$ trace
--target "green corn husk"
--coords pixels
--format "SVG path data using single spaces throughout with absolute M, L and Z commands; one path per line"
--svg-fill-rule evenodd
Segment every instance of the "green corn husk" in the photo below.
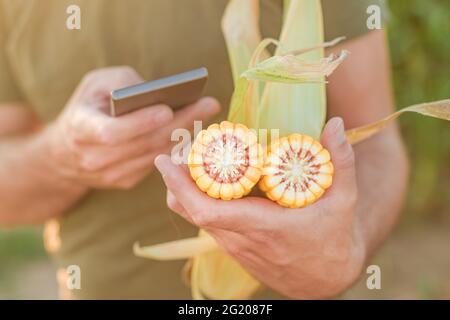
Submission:
M 283 29 L 279 41 L 272 39 L 261 39 L 259 28 L 259 0 L 230 0 L 221 23 L 228 49 L 235 87 L 228 116 L 228 121 L 244 124 L 253 129 L 279 129 L 281 137 L 295 132 L 309 135 L 319 140 L 326 116 L 325 78 L 346 58 L 348 52 L 344 51 L 338 56 L 324 57 L 324 47 L 336 44 L 341 38 L 332 41 L 328 43 L 323 43 L 323 24 L 320 0 L 285 0 Z M 184 270 L 184 276 L 190 281 L 193 299 L 248 299 L 261 287 L 259 282 L 219 247 L 213 238 L 205 230 L 200 230 L 198 237 L 145 247 L 134 245 L 134 253 L 138 256 L 159 260 L 189 259 Z M 450 99 L 437 102 L 412 106 L 401 110 L 386 118 L 369 125 L 349 130 L 345 133 L 351 143 L 356 143 L 373 135 L 402 113 L 408 111 L 450 120 Z M 272 58 L 265 48 L 272 43 L 277 46 L 275 54 Z

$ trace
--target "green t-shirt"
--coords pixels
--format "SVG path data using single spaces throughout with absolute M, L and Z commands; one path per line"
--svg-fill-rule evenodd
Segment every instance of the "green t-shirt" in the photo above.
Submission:
M 205 94 L 217 97 L 224 107 L 219 119 L 225 117 L 227 105 L 232 92 L 232 82 L 226 49 L 220 27 L 220 22 L 227 0 L 221 0 L 25 0 L 0 0 L 0 103 L 17 100 L 26 101 L 43 122 L 47 123 L 55 119 L 85 73 L 93 69 L 115 65 L 129 65 L 136 69 L 144 78 L 149 80 L 203 66 L 208 68 L 210 75 Z M 157 171 L 153 173 L 131 191 L 93 190 L 58 221 L 50 223 L 46 231 L 46 237 L 54 259 L 61 270 L 70 265 L 78 265 L 81 269 L 81 289 L 68 292 L 70 297 L 87 299 L 132 298 L 138 299 L 155 298 L 190 298 L 190 290 L 181 280 L 180 271 L 185 261 L 158 262 L 135 257 L 131 251 L 134 241 L 147 245 L 196 235 L 197 230 L 168 209 L 166 205 L 166 189 Z M 326 40 L 343 35 L 350 39 L 366 32 L 367 6 L 380 3 L 375 0 L 323 0 Z M 262 0 L 261 5 L 261 26 L 263 37 L 277 38 L 281 27 L 282 0 Z M 81 7 L 81 30 L 67 30 L 66 25 L 66 7 L 75 3 Z M 64 292 L 64 270 L 59 273 Z

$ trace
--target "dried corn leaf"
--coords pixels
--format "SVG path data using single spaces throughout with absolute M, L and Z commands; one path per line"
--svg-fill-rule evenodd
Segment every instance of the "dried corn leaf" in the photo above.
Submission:
M 330 75 L 347 56 L 348 52 L 344 50 L 339 56 L 331 55 L 329 57 L 318 60 L 308 61 L 291 54 L 279 56 L 274 56 L 261 62 L 254 67 L 249 69 L 242 74 L 242 76 L 250 80 L 256 80 L 290 84 L 323 83 L 325 82 L 324 77 Z
M 390 115 L 383 119 L 373 123 L 360 127 L 352 129 L 346 131 L 346 135 L 348 140 L 351 144 L 355 144 L 370 137 L 378 132 L 392 122 L 392 121 L 405 112 L 415 112 L 420 114 L 429 116 L 445 120 L 450 120 L 450 99 L 447 99 L 434 102 L 424 103 L 411 106 L 402 109 Z
M 133 247 L 134 254 L 138 256 L 159 260 L 174 260 L 191 258 L 196 255 L 204 253 L 217 248 L 217 244 L 215 240 L 206 233 L 201 237 L 196 237 L 173 241 L 145 247 L 140 247 L 138 243 L 135 243 Z

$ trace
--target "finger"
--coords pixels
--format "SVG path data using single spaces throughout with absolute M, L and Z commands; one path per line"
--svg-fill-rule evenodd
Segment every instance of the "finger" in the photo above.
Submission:
M 105 145 L 99 144 L 80 144 L 85 147 L 86 155 L 82 162 L 82 166 L 88 170 L 97 170 L 127 158 L 135 156 L 157 148 L 170 147 L 172 144 L 170 140 L 170 136 L 175 129 L 182 127 L 187 127 L 192 130 L 195 119 L 202 121 L 208 119 L 219 111 L 220 107 L 217 101 L 212 98 L 206 97 L 201 99 L 197 102 L 176 113 L 175 117 L 172 121 L 168 122 L 173 114 L 163 113 L 163 119 L 150 115 L 150 119 L 141 114 L 144 109 L 125 115 L 117 119 L 109 117 L 103 120 L 95 119 L 95 121 L 99 123 L 103 122 L 104 129 L 100 129 L 96 131 L 105 131 L 102 139 L 102 134 L 96 138 L 94 134 L 84 138 L 104 142 L 110 142 Z M 139 128 L 143 128 L 151 132 L 142 134 Z M 160 106 L 152 106 L 150 112 Z M 79 121 L 84 125 L 87 121 Z M 133 138 L 130 136 L 140 134 Z M 157 127 L 161 127 L 156 131 Z M 128 136 L 129 140 L 125 140 Z
M 356 195 L 357 190 L 356 186 L 355 163 L 355 159 L 353 149 L 347 140 L 344 129 L 344 124 L 342 118 L 337 117 L 330 120 L 326 125 L 322 135 L 321 141 L 324 147 L 330 152 L 331 158 L 334 168 L 333 184 L 326 194 L 327 197 L 332 198 L 337 198 L 345 202 L 353 195 Z
M 83 181 L 87 184 L 94 187 L 111 188 L 121 187 L 122 186 L 121 182 L 136 180 L 132 177 L 147 175 L 154 167 L 154 162 L 155 154 L 145 154 L 145 155 L 129 160 L 96 172 L 87 172 L 80 170 L 77 175 L 77 178 Z
M 74 98 L 89 104 L 93 101 L 107 97 L 109 98 L 110 92 L 117 89 L 137 84 L 143 82 L 142 78 L 132 67 L 126 66 L 116 66 L 114 67 L 110 67 L 94 70 L 89 72 L 84 76 L 76 90 L 73 97 Z
M 85 144 L 80 144 L 77 149 L 77 153 L 80 155 L 78 164 L 83 170 L 94 172 L 118 164 L 118 163 L 150 153 L 168 153 L 171 149 L 171 145 L 166 141 L 156 141 L 153 139 L 154 133 L 150 132 L 135 138 L 129 141 L 124 142 L 116 146 Z
M 142 171 L 148 173 L 154 168 L 154 164 L 155 154 L 147 154 L 140 157 L 124 162 L 117 166 L 107 171 L 103 174 L 104 179 L 108 182 L 114 183 L 125 178 L 134 174 Z
M 211 205 L 212 199 L 206 197 L 196 186 L 193 181 L 189 178 L 188 173 L 184 171 L 181 167 L 173 163 L 168 155 L 158 155 L 155 160 L 155 166 L 160 172 L 167 187 L 170 192 L 185 209 L 188 212 L 189 216 L 188 220 L 192 221 L 196 224 L 195 216 L 206 209 L 207 210 Z
M 156 156 L 161 153 L 165 153 L 166 154 L 170 152 L 170 145 L 157 150 L 141 154 L 135 157 L 126 158 L 126 159 L 97 170 L 93 170 L 92 164 L 87 163 L 87 166 L 78 167 L 75 173 L 77 178 L 88 183 L 89 186 L 94 187 L 120 187 L 125 184 L 124 190 L 129 188 L 125 187 L 137 179 L 133 178 L 134 176 L 138 178 L 143 175 L 146 175 L 151 172 L 154 167 L 154 160 Z M 92 162 L 97 164 L 100 162 Z
M 217 100 L 211 97 L 203 97 L 195 103 L 185 107 L 179 111 L 175 113 L 173 120 L 170 124 L 162 128 L 158 131 L 154 137 L 154 140 L 164 139 L 170 141 L 170 137 L 172 133 L 175 129 L 184 128 L 188 129 L 192 131 L 194 125 L 194 121 L 206 121 L 215 115 L 220 111 L 220 105 Z
M 242 199 L 230 201 L 225 201 L 211 198 L 198 189 L 194 182 L 184 170 L 180 166 L 173 164 L 169 156 L 165 155 L 159 155 L 155 160 L 155 164 L 157 168 L 161 173 L 167 187 L 186 211 L 189 216 L 188 220 L 192 221 L 201 228 L 216 228 L 234 231 L 256 230 L 262 228 L 269 228 L 274 216 L 273 213 L 280 209 L 272 202 L 265 199 Z
M 197 102 L 182 109 L 174 115 L 172 110 L 168 106 L 162 105 L 157 105 L 141 109 L 131 113 L 115 118 L 106 115 L 94 110 L 89 110 L 81 117 L 75 121 L 73 130 L 77 135 L 77 142 L 85 142 L 98 144 L 115 145 L 128 141 L 133 138 L 149 132 L 154 132 L 154 137 L 148 142 L 151 144 L 165 142 L 170 143 L 170 136 L 175 129 L 182 128 L 187 128 L 192 131 L 194 123 L 194 121 L 205 121 L 209 119 L 220 111 L 220 106 L 216 99 L 209 97 L 204 97 Z
M 147 133 L 153 132 L 159 128 L 164 126 L 171 122 L 173 118 L 173 112 L 167 105 L 154 105 L 137 110 L 119 117 L 112 117 L 95 110 L 90 106 L 85 106 L 83 111 L 77 113 L 71 123 L 71 129 L 75 135 L 77 143 L 99 144 L 113 146 L 129 141 L 134 138 L 138 137 Z
M 187 128 L 193 127 L 194 120 L 205 121 L 209 119 L 220 111 L 220 105 L 218 101 L 214 98 L 210 97 L 203 97 L 196 102 L 182 109 L 175 114 L 174 121 L 171 125 L 172 128 L 178 128 L 182 127 Z
M 220 106 L 216 99 L 209 97 L 204 97 L 197 102 L 175 113 L 174 120 L 169 125 L 157 130 L 149 142 L 151 144 L 161 148 L 172 147 L 178 147 L 182 149 L 172 149 L 173 155 L 180 156 L 180 151 L 183 150 L 188 153 L 187 149 L 191 142 L 191 139 L 184 139 L 182 144 L 178 141 L 172 141 L 172 135 L 176 130 L 181 128 L 189 130 L 192 134 L 194 127 L 194 121 L 205 121 L 209 119 L 220 111 Z M 183 168 L 187 170 L 187 166 Z
M 187 220 L 191 223 L 194 224 L 194 223 L 190 218 L 183 206 L 181 205 L 173 194 L 170 190 L 167 190 L 167 199 L 166 199 L 168 207 L 173 211 L 177 213 Z

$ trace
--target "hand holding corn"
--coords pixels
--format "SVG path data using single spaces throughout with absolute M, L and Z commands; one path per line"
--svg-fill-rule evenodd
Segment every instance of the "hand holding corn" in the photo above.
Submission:
M 193 223 L 202 227 L 198 237 L 141 247 L 136 242 L 134 249 L 135 255 L 158 260 L 189 259 L 183 271 L 191 286 L 192 298 L 197 299 L 247 299 L 257 291 L 261 282 L 291 297 L 329 297 L 345 289 L 356 277 L 366 255 L 373 251 L 392 227 L 399 212 L 407 174 L 407 163 L 399 136 L 393 127 L 355 149 L 358 157 L 358 202 L 351 144 L 355 144 L 374 135 L 404 112 L 414 112 L 450 121 L 450 100 L 445 100 L 420 104 L 404 108 L 380 120 L 393 109 L 387 84 L 388 80 L 388 63 L 382 33 L 374 32 L 358 41 L 350 42 L 326 58 L 323 49 L 337 44 L 342 38 L 324 42 L 320 0 L 291 0 L 285 2 L 283 27 L 279 39 L 262 39 L 259 27 L 259 1 L 230 0 L 222 20 L 222 27 L 227 45 L 235 87 L 231 101 L 227 121 L 210 126 L 197 137 L 191 150 L 189 166 L 191 178 L 163 158 L 157 158 L 157 163 L 167 182 L 169 206 Z M 332 113 L 345 116 L 353 128 L 344 133 L 333 124 L 334 120 L 322 131 L 327 109 L 325 80 L 348 56 L 349 51 L 359 58 L 359 63 L 347 64 L 329 89 Z M 279 130 L 281 139 L 271 139 L 267 156 L 261 164 L 257 143 L 265 146 L 265 138 L 242 140 L 245 128 Z M 257 184 L 269 199 L 251 197 L 243 198 Z M 266 49 L 271 43 L 277 47 L 272 57 Z M 217 244 L 232 254 L 228 256 Z M 393 186 L 395 193 L 386 190 Z
M 159 156 L 155 162 L 164 179 L 168 189 L 167 201 L 170 208 L 192 223 L 207 231 L 227 252 L 239 262 L 256 278 L 266 285 L 287 296 L 294 298 L 319 298 L 332 296 L 349 286 L 359 274 L 365 258 L 363 242 L 357 231 L 354 217 L 357 194 L 353 149 L 345 137 L 343 122 L 340 118 L 334 118 L 327 123 L 320 142 L 330 152 L 335 170 L 333 184 L 319 201 L 304 208 L 296 209 L 285 208 L 267 199 L 251 197 L 229 201 L 223 201 L 211 198 L 196 187 L 189 174 L 179 166 L 173 164 L 167 156 Z

